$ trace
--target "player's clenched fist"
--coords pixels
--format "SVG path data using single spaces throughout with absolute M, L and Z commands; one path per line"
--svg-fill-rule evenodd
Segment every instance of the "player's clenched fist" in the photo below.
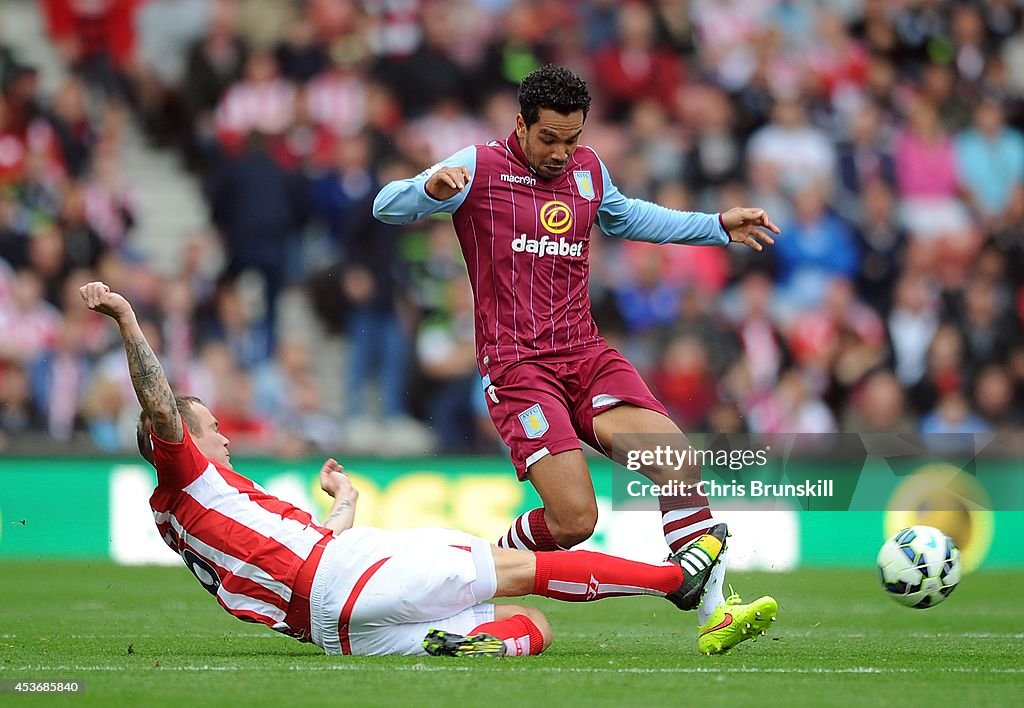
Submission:
M 131 307 L 127 300 L 119 294 L 112 291 L 105 283 L 96 281 L 88 283 L 80 288 L 80 294 L 86 304 L 90 309 L 118 320 L 132 312 Z
M 470 170 L 464 166 L 455 167 L 441 167 L 429 177 L 424 186 L 427 195 L 438 201 L 444 201 L 463 191 L 470 181 L 472 176 Z

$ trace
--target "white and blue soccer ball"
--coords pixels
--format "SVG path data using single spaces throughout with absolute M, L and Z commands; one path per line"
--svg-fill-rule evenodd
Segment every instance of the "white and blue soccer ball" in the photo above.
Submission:
M 902 530 L 884 542 L 877 556 L 877 564 L 882 587 L 887 594 L 901 604 L 920 609 L 932 607 L 938 604 L 951 594 L 961 580 L 962 566 L 959 550 L 954 541 L 938 529 L 928 526 L 913 526 Z

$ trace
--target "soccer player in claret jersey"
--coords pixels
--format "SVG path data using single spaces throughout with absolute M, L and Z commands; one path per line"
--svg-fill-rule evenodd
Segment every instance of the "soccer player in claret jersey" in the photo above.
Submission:
M 129 302 L 102 282 L 92 282 L 79 289 L 86 306 L 117 321 L 133 385 L 142 409 L 138 431 L 139 452 L 157 469 L 157 486 L 149 502 L 162 538 L 227 612 L 242 620 L 259 623 L 320 647 L 328 654 L 528 655 L 541 653 L 551 642 L 551 629 L 541 612 L 525 606 L 485 604 L 492 598 L 535 594 L 568 601 L 591 601 L 614 595 L 662 595 L 684 611 L 696 608 L 725 546 L 727 531 L 724 524 L 713 528 L 661 565 L 651 565 L 586 551 L 532 552 L 500 548 L 472 535 L 447 529 L 386 530 L 352 527 L 358 494 L 336 460 L 328 459 L 320 470 L 321 487 L 335 500 L 327 519 L 320 525 L 310 514 L 270 494 L 232 468 L 228 439 L 219 432 L 217 420 L 198 398 L 175 397 L 158 360 L 144 336 Z M 773 613 L 752 619 L 746 633 L 764 632 Z
M 532 482 L 545 505 L 518 517 L 498 545 L 533 550 L 569 548 L 591 537 L 597 518 L 596 500 L 580 439 L 621 463 L 630 450 L 650 449 L 657 435 L 673 435 L 684 444 L 685 438 L 633 367 L 601 338 L 593 321 L 588 293 L 590 233 L 595 221 L 607 236 L 662 244 L 725 245 L 739 242 L 759 252 L 780 231 L 761 208 L 734 208 L 720 214 L 680 212 L 621 195 L 594 149 L 579 144 L 591 99 L 584 82 L 570 71 L 549 65 L 532 72 L 521 82 L 515 128 L 507 138 L 465 148 L 417 176 L 387 184 L 375 198 L 374 214 L 384 222 L 408 223 L 437 212 L 451 213 L 474 291 L 478 364 L 492 420 L 507 445 L 519 476 Z M 743 606 L 737 597 L 724 600 L 724 562 L 710 580 L 707 598 L 698 611 L 700 650 L 707 653 L 724 651 L 740 640 L 732 625 L 741 616 L 762 612 L 769 599 Z M 715 524 L 705 497 L 696 494 L 660 498 L 663 531 L 671 552 L 679 551 Z M 660 487 L 672 481 L 692 486 L 701 480 L 696 464 L 678 471 L 667 465 L 640 470 Z

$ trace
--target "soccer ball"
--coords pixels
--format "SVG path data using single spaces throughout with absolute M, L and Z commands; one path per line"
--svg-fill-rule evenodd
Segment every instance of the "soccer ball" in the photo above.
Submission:
M 900 531 L 884 542 L 877 556 L 877 564 L 882 587 L 888 595 L 901 604 L 920 609 L 928 608 L 938 604 L 951 594 L 961 579 L 962 569 L 960 553 L 954 541 L 938 529 L 928 526 L 913 526 Z

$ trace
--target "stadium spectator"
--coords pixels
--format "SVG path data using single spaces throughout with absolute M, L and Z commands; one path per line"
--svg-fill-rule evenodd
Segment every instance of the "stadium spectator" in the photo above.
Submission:
M 853 232 L 849 225 L 828 208 L 823 187 L 818 183 L 808 183 L 795 195 L 793 221 L 785 224 L 786 238 L 779 241 L 776 251 L 778 266 L 777 280 L 780 287 L 780 295 L 793 310 L 799 311 L 817 304 L 830 279 L 836 277 L 856 277 L 860 267 L 860 258 Z
M 231 86 L 218 104 L 213 120 L 217 136 L 223 146 L 231 153 L 242 152 L 251 135 L 279 136 L 285 132 L 294 118 L 296 86 L 281 76 L 273 53 L 266 50 L 256 50 L 248 57 L 243 80 Z
M 279 341 L 275 349 L 274 356 L 257 367 L 253 373 L 254 406 L 261 414 L 275 417 L 275 423 L 280 425 L 287 416 L 286 411 L 295 407 L 292 401 L 295 387 L 299 380 L 312 374 L 311 349 L 306 342 L 296 338 Z
M 367 134 L 354 134 L 335 143 L 329 166 L 309 181 L 310 205 L 313 214 L 323 222 L 333 243 L 335 252 L 341 252 L 357 239 L 365 238 L 359 233 L 350 231 L 356 223 L 361 227 L 366 225 L 361 218 L 357 220 L 356 207 L 375 191 L 376 181 L 372 163 L 372 148 Z
M 27 261 L 28 233 L 28 226 L 24 209 L 14 195 L 0 193 L 0 301 L 9 294 L 9 284 L 13 277 L 10 266 L 19 266 Z
M 48 433 L 56 440 L 68 442 L 80 424 L 79 413 L 82 407 L 85 390 L 91 374 L 92 362 L 86 339 L 86 323 L 81 316 L 69 317 L 64 319 L 55 343 L 32 362 L 30 370 L 34 401 L 44 402 L 46 408 L 42 411 L 46 417 Z
M 326 68 L 328 61 L 327 54 L 322 44 L 318 42 L 316 28 L 310 18 L 303 15 L 296 15 L 292 20 L 283 39 L 275 48 L 275 55 L 283 76 L 299 85 L 303 85 Z
M 309 116 L 314 123 L 325 128 L 335 137 L 344 140 L 357 136 L 367 125 L 370 118 L 371 86 L 365 71 L 361 65 L 362 57 L 339 57 L 332 60 L 325 69 L 310 80 L 307 95 Z
M 770 278 L 763 273 L 755 271 L 746 275 L 737 286 L 737 291 L 723 306 L 723 312 L 737 338 L 740 351 L 737 363 L 749 377 L 749 384 L 753 391 L 758 393 L 771 389 L 776 384 L 781 373 L 786 367 L 790 356 L 782 333 L 776 323 L 777 317 L 771 309 L 778 299 L 774 297 L 774 286 Z
M 686 178 L 689 187 L 696 195 L 742 178 L 744 147 L 736 131 L 736 115 L 728 96 L 722 91 L 709 86 L 688 89 L 683 106 L 687 121 L 694 126 L 695 133 L 692 140 L 692 145 L 686 157 Z
M 389 88 L 400 103 L 404 114 L 411 119 L 418 118 L 440 102 L 454 102 L 460 105 L 470 105 L 474 99 L 470 73 L 454 58 L 459 44 L 458 25 L 454 15 L 459 5 L 433 0 L 420 3 L 422 40 L 414 51 L 403 57 L 382 56 L 374 70 L 374 75 Z
M 929 448 L 946 452 L 975 450 L 973 441 L 968 442 L 966 436 L 992 432 L 992 427 L 972 410 L 966 397 L 961 391 L 954 391 L 940 397 L 935 408 L 922 418 L 920 424 L 920 431 L 926 438 L 926 442 Z
M 680 426 L 690 430 L 706 429 L 712 409 L 719 403 L 716 378 L 710 364 L 708 352 L 701 340 L 692 335 L 682 335 L 670 341 L 651 377 L 653 388 L 664 401 L 674 420 L 679 421 Z
M 314 121 L 310 111 L 310 100 L 308 87 L 301 86 L 296 90 L 293 120 L 283 134 L 270 142 L 270 150 L 275 160 L 285 169 L 306 176 L 314 176 L 329 166 L 338 146 L 337 138 L 327 127 Z
M 346 375 L 347 415 L 358 430 L 376 426 L 368 401 L 370 387 L 375 384 L 378 394 L 377 416 L 398 446 L 408 437 L 410 446 L 425 445 L 425 436 L 420 425 L 410 417 L 409 398 L 409 370 L 412 362 L 414 342 L 409 328 L 406 310 L 408 274 L 403 269 L 400 246 L 401 229 L 373 218 L 373 199 L 380 185 L 375 175 L 365 175 L 364 189 L 346 216 L 344 250 L 346 257 L 341 267 L 341 296 L 346 304 L 345 325 L 351 346 L 349 365 Z M 384 178 L 395 175 L 394 166 L 383 171 Z
M 747 146 L 748 159 L 752 165 L 762 165 L 778 174 L 779 182 L 784 189 L 797 190 L 813 184 L 820 190 L 828 189 L 835 177 L 836 154 L 835 148 L 824 132 L 809 123 L 804 105 L 797 99 L 785 99 L 777 102 L 772 111 L 771 121 L 752 135 Z
M 936 332 L 929 345 L 925 374 L 909 391 L 911 401 L 919 413 L 923 414 L 934 409 L 940 399 L 966 389 L 970 379 L 970 373 L 965 360 L 963 337 L 954 325 L 943 324 Z
M 91 179 L 84 184 L 85 216 L 90 227 L 100 235 L 106 249 L 128 249 L 128 237 L 136 223 L 140 195 L 125 172 L 121 162 L 113 146 L 102 146 L 93 157 Z
M 192 166 L 198 167 L 202 159 L 213 158 L 217 153 L 214 123 L 214 113 L 228 89 L 241 78 L 248 60 L 249 47 L 238 31 L 237 3 L 233 0 L 212 0 L 209 6 L 209 15 L 206 33 L 191 46 L 187 57 L 182 89 L 184 107 L 188 125 L 193 126 L 192 141 L 189 145 L 187 155 Z
M 1018 130 L 1005 126 L 1003 109 L 999 104 L 985 100 L 974 108 L 974 126 L 956 135 L 955 146 L 958 172 L 966 200 L 986 229 L 998 228 L 1006 224 L 1010 208 L 1021 199 L 1024 191 L 1024 136 Z
M 855 113 L 848 117 L 849 126 L 846 140 L 840 145 L 838 153 L 838 164 L 839 176 L 837 185 L 843 192 L 843 202 L 854 206 L 858 197 L 862 197 L 868 185 L 880 182 L 891 187 L 895 184 L 895 167 L 883 126 L 881 109 L 872 102 L 859 107 Z
M 788 10 L 792 13 L 797 8 L 806 11 L 808 16 L 802 23 L 804 27 L 786 27 L 785 36 L 807 37 L 810 45 L 806 51 L 806 62 L 809 76 L 804 80 L 813 82 L 815 91 L 820 96 L 827 99 L 838 114 L 847 115 L 860 110 L 860 97 L 867 80 L 869 68 L 869 52 L 851 34 L 839 13 L 828 7 L 819 8 L 813 20 L 805 5 L 796 3 L 777 6 L 779 11 Z M 813 30 L 805 25 L 816 24 Z
M 130 93 L 127 71 L 132 61 L 136 38 L 133 18 L 139 6 L 139 0 L 109 0 L 105 2 L 77 2 L 73 0 L 44 0 L 41 4 L 54 43 L 67 64 L 83 77 L 85 81 L 113 100 L 126 100 Z
M 616 25 L 616 38 L 596 55 L 594 67 L 595 91 L 603 95 L 607 118 L 617 122 L 623 120 L 634 104 L 647 100 L 674 108 L 685 79 L 681 62 L 672 52 L 658 45 L 656 28 L 652 10 L 647 3 L 627 3 L 619 7 Z
M 765 434 L 798 433 L 818 434 L 836 432 L 838 428 L 833 415 L 829 408 L 808 382 L 808 378 L 816 378 L 798 369 L 790 369 L 782 375 L 775 391 L 756 398 L 745 405 L 747 421 L 752 432 Z
M 224 377 L 217 380 L 216 405 L 210 410 L 219 421 L 222 434 L 233 438 L 235 448 L 244 454 L 252 454 L 260 450 L 272 449 L 277 436 L 274 424 L 270 417 L 259 412 L 254 404 L 253 376 L 249 371 L 235 367 Z
M 405 153 L 418 164 L 433 164 L 460 148 L 468 139 L 484 142 L 493 137 L 479 118 L 467 111 L 462 103 L 454 98 L 439 97 L 417 117 L 410 121 L 403 137 Z
M 915 432 L 913 420 L 906 408 L 904 389 L 903 384 L 891 372 L 880 370 L 867 377 L 852 393 L 843 415 L 841 430 L 845 432 L 852 432 L 874 434 L 894 434 L 909 435 Z
M 230 282 L 250 268 L 263 277 L 264 313 L 267 323 L 267 347 L 272 346 L 278 296 L 285 284 L 289 250 L 296 241 L 297 231 L 306 218 L 308 206 L 304 183 L 299 176 L 284 169 L 274 160 L 268 149 L 266 137 L 259 133 L 249 133 L 241 154 L 225 162 L 217 172 L 211 175 L 208 198 L 213 222 L 220 231 L 228 261 L 222 277 Z
M 9 297 L 0 302 L 0 332 L 5 333 L 0 343 L 0 363 L 28 365 L 56 343 L 61 327 L 62 318 L 59 311 L 44 299 L 43 282 L 33 269 L 22 268 L 15 273 L 11 283 Z
M 46 417 L 37 407 L 32 396 L 30 376 L 23 365 L 0 366 L 0 450 L 6 449 L 12 439 L 33 432 L 41 433 L 46 430 Z
M 282 411 L 282 421 L 274 426 L 276 430 L 276 439 L 273 444 L 273 453 L 278 456 L 296 458 L 317 454 L 338 448 L 345 442 L 341 424 L 326 408 L 326 400 L 321 383 L 310 374 L 302 374 L 294 383 L 295 387 L 290 406 Z
M 70 78 L 63 83 L 54 97 L 52 108 L 48 116 L 58 142 L 64 166 L 70 176 L 74 178 L 80 178 L 84 176 L 88 168 L 97 137 L 86 110 L 86 98 L 84 85 L 78 79 Z
M 679 311 L 681 296 L 681 288 L 668 280 L 666 265 L 660 253 L 653 249 L 646 249 L 636 253 L 632 259 L 632 267 L 626 280 L 616 289 L 616 301 L 628 330 L 633 335 L 641 335 L 671 324 L 675 319 Z
M 900 382 L 907 387 L 915 385 L 925 373 L 928 349 L 940 324 L 940 314 L 937 294 L 922 275 L 906 274 L 895 285 L 893 303 L 887 322 L 888 334 L 893 350 L 893 369 Z
M 483 397 L 475 364 L 474 331 L 472 293 L 463 277 L 447 281 L 448 295 L 444 306 L 433 311 L 419 326 L 416 345 L 417 365 L 423 376 L 423 396 L 426 421 L 430 424 L 437 438 L 439 453 L 469 452 L 475 449 L 476 432 L 474 399 Z
M 881 313 L 887 313 L 891 306 L 895 279 L 907 268 L 908 234 L 900 224 L 896 211 L 897 206 L 892 187 L 881 180 L 876 179 L 865 185 L 858 204 L 859 211 L 854 220 L 857 248 L 861 258 L 860 268 L 856 275 L 858 291 L 865 300 Z
M 274 344 L 267 315 L 252 299 L 244 296 L 239 281 L 220 283 L 208 310 L 200 322 L 198 335 L 201 342 L 217 341 L 225 345 L 232 361 L 247 370 L 251 370 L 271 357 Z
M 192 45 L 202 37 L 206 30 L 209 17 L 209 2 L 205 0 L 145 0 L 134 15 L 136 40 L 135 51 L 130 65 L 135 101 L 144 125 L 158 144 L 186 144 L 188 127 L 181 92 L 188 53 Z
M 996 286 L 991 281 L 976 278 L 971 280 L 963 291 L 959 324 L 965 338 L 967 359 L 971 368 L 975 371 L 987 362 L 1001 362 L 1005 360 L 1012 345 L 1021 338 L 1021 325 L 1008 310 L 1008 303 L 998 303 Z
M 1019 399 L 1015 400 L 1013 383 L 1007 370 L 1000 365 L 990 364 L 980 371 L 975 380 L 972 396 L 974 406 L 982 418 L 995 430 L 1002 433 L 1010 433 L 1019 428 L 1024 421 L 1023 413 Z
M 655 186 L 672 182 L 681 182 L 686 175 L 687 163 L 686 147 L 682 132 L 670 117 L 668 107 L 652 99 L 644 99 L 635 103 L 624 120 L 629 142 L 626 148 L 628 155 L 638 155 L 647 169 L 649 178 Z
M 523 0 L 514 0 L 508 3 L 500 17 L 500 23 L 503 31 L 496 33 L 485 49 L 480 61 L 480 68 L 477 75 L 478 85 L 482 92 L 489 94 L 505 91 L 514 91 L 527 74 L 554 59 L 554 48 L 547 32 L 547 26 L 539 6 Z M 580 6 L 581 10 L 594 3 L 585 3 Z
M 902 221 L 913 237 L 927 241 L 945 237 L 960 239 L 971 230 L 969 215 L 959 197 L 960 186 L 952 140 L 940 122 L 936 106 L 924 99 L 918 99 L 913 103 L 906 128 L 897 139 L 894 154 L 896 160 L 898 192 L 902 201 L 901 210 Z

